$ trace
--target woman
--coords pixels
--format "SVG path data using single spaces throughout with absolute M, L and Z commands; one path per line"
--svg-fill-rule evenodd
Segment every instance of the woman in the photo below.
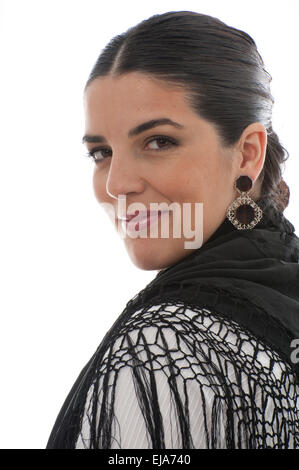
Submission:
M 133 263 L 141 269 L 159 271 L 151 283 L 130 301 L 79 376 L 60 411 L 46 448 L 78 448 L 101 449 L 134 448 L 299 448 L 298 382 L 299 372 L 294 346 L 299 336 L 299 242 L 292 225 L 282 214 L 288 202 L 289 190 L 281 175 L 287 153 L 272 128 L 271 117 L 273 101 L 270 91 L 271 76 L 267 73 L 254 41 L 250 36 L 210 16 L 184 11 L 155 15 L 111 40 L 96 62 L 85 88 L 86 134 L 83 139 L 95 163 L 94 186 L 97 199 L 105 207 L 120 233 Z M 159 227 L 158 236 L 144 236 L 145 230 Z M 195 243 L 188 246 L 190 230 L 192 226 Z M 169 236 L 164 236 L 165 219 L 169 228 Z M 183 229 L 178 237 L 172 234 L 179 228 Z M 152 204 L 162 204 L 163 208 L 153 209 Z

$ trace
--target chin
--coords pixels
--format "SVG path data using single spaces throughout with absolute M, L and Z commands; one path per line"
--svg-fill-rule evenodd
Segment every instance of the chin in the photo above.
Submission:
M 137 252 L 133 250 L 129 250 L 128 253 L 131 260 L 135 266 L 142 270 L 150 271 L 153 270 L 159 270 L 164 268 L 165 267 L 163 262 L 161 262 L 161 259 L 156 259 L 156 258 L 153 254 L 149 253 L 145 250 L 142 252 Z
M 160 270 L 168 267 L 174 264 L 186 256 L 190 254 L 190 250 L 181 250 L 177 243 L 170 243 L 169 239 L 165 240 L 158 239 L 153 243 L 148 240 L 136 239 L 133 241 L 125 242 L 126 248 L 129 256 L 134 265 L 140 269 L 149 271 L 152 270 Z
M 133 264 L 140 269 L 149 271 L 163 269 L 164 261 L 161 257 L 161 249 L 160 244 L 158 239 L 154 244 L 153 240 L 136 238 L 137 239 L 125 239 L 125 246 L 128 254 Z

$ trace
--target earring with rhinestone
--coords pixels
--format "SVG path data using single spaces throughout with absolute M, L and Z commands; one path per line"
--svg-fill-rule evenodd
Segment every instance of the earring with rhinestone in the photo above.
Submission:
M 253 185 L 253 181 L 249 176 L 245 175 L 240 175 L 236 180 L 234 186 L 240 195 L 240 196 L 231 203 L 227 210 L 227 217 L 231 222 L 238 230 L 251 229 L 262 219 L 263 212 L 260 208 L 249 196 L 251 190 Z

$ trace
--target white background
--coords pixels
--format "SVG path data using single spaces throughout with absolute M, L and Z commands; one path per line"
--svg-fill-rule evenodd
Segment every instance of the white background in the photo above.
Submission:
M 264 60 L 266 68 L 272 76 L 272 93 L 275 99 L 273 126 L 290 155 L 284 176 L 291 189 L 291 200 L 285 214 L 294 224 L 297 232 L 299 226 L 298 149 L 298 0 L 241 2 L 237 0 L 175 1 L 152 0 L 148 2 L 84 0 L 9 0 L 0 2 L 0 50 L 1 54 L 0 117 L 1 121 L 0 178 L 1 214 L 0 272 L 1 292 L 0 297 L 1 319 L 0 340 L 1 374 L 0 417 L 0 448 L 45 448 L 53 424 L 66 396 L 82 368 L 93 354 L 105 333 L 124 308 L 126 302 L 156 275 L 156 271 L 141 271 L 132 264 L 119 237 L 94 197 L 91 180 L 94 163 L 84 157 L 85 149 L 80 142 L 84 131 L 83 88 L 93 65 L 102 49 L 111 38 L 153 14 L 176 10 L 190 10 L 215 16 L 230 25 L 245 31 L 253 37 Z

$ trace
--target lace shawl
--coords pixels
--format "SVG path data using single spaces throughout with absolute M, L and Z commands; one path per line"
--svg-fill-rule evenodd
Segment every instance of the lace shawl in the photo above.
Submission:
M 239 231 L 226 219 L 206 243 L 179 262 L 159 272 L 153 280 L 129 302 L 82 371 L 68 395 L 56 420 L 47 444 L 47 449 L 62 448 L 112 449 L 117 448 L 178 449 L 207 448 L 299 448 L 299 367 L 291 358 L 291 341 L 299 337 L 299 240 L 295 234 L 293 225 L 268 202 L 260 200 L 259 204 L 264 211 L 264 218 L 253 230 Z

